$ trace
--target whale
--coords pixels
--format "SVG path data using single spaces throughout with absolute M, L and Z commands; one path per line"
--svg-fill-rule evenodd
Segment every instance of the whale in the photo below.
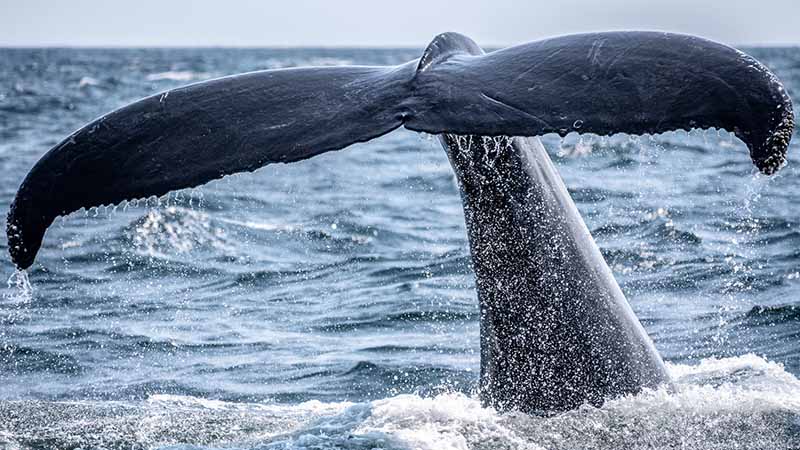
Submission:
M 729 46 L 693 36 L 662 32 L 629 31 L 575 34 L 536 41 L 487 53 L 467 36 L 451 32 L 437 35 L 418 59 L 395 66 L 306 67 L 258 71 L 209 80 L 161 92 L 112 111 L 83 126 L 43 155 L 23 180 L 8 213 L 6 228 L 11 259 L 19 270 L 30 268 L 54 219 L 78 210 L 156 196 L 200 185 L 231 174 L 256 170 L 268 164 L 297 162 L 379 137 L 401 127 L 438 136 L 455 174 L 462 201 L 480 312 L 480 366 L 479 395 L 484 406 L 541 414 L 556 413 L 671 384 L 665 364 L 622 292 L 539 137 L 549 133 L 634 134 L 657 134 L 675 130 L 725 129 L 744 143 L 757 170 L 771 176 L 784 165 L 795 122 L 791 99 L 778 78 L 756 59 Z

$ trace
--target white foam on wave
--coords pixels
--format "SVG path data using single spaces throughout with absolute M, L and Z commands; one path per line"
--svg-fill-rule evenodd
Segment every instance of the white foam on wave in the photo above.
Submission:
M 311 442 L 318 448 L 335 448 L 344 434 L 361 442 L 371 441 L 378 447 L 449 450 L 474 449 L 561 449 L 590 448 L 595 449 L 640 448 L 656 449 L 689 448 L 724 449 L 790 448 L 800 445 L 800 380 L 785 371 L 781 365 L 754 355 L 746 355 L 741 357 L 703 360 L 699 365 L 669 365 L 675 380 L 674 386 L 661 388 L 607 402 L 602 408 L 587 406 L 551 417 L 541 417 L 518 413 L 501 413 L 482 407 L 478 399 L 457 393 L 451 393 L 425 398 L 414 395 L 402 395 L 352 407 L 326 420 L 327 438 L 320 437 L 315 426 L 299 429 L 278 448 L 303 448 Z M 365 407 L 369 412 L 355 427 L 351 426 L 355 415 L 362 414 Z
M 92 77 L 87 76 L 84 76 L 79 80 L 78 84 L 78 88 L 84 88 L 92 86 L 99 86 L 100 82 L 96 79 Z
M 264 61 L 264 65 L 268 69 L 273 69 L 304 66 L 316 67 L 331 66 L 350 65 L 354 62 L 351 59 L 331 57 L 287 57 L 285 58 L 269 58 Z
M 162 81 L 166 80 L 171 81 L 189 81 L 209 78 L 210 74 L 204 72 L 184 71 L 164 71 L 166 72 L 153 73 L 146 76 L 146 81 Z
M 388 399 L 373 402 L 371 414 L 355 431 L 357 433 L 376 436 L 381 435 L 403 447 L 424 450 L 463 450 L 474 448 L 476 444 L 495 442 L 505 448 L 542 448 L 534 443 L 528 442 L 516 435 L 503 421 L 503 417 L 492 409 L 483 408 L 477 399 L 456 393 L 442 394 L 432 398 L 424 398 L 414 395 L 403 395 Z
M 278 231 L 293 232 L 302 228 L 300 225 L 277 223 L 254 221 L 242 221 L 231 219 L 220 218 L 219 221 L 259 231 Z
M 800 448 L 800 381 L 777 364 L 753 354 L 740 357 L 702 360 L 698 365 L 669 365 L 675 384 L 607 402 L 602 408 L 587 406 L 550 417 L 534 416 L 516 412 L 504 413 L 482 407 L 478 398 L 454 392 L 429 397 L 402 395 L 363 403 L 306 401 L 298 404 L 238 403 L 175 395 L 154 395 L 144 402 L 0 402 L 0 419 L 15 417 L 1 442 L 24 445 L 31 442 L 51 442 L 54 448 L 77 445 L 86 448 L 188 448 L 307 449 L 374 448 L 436 450 L 647 449 L 780 449 Z
M 327 403 L 316 400 L 312 400 L 293 405 L 254 403 L 240 403 L 201 398 L 183 395 L 162 394 L 148 396 L 147 404 L 153 406 L 161 406 L 167 408 L 173 408 L 180 407 L 188 409 L 202 408 L 207 410 L 228 411 L 252 411 L 256 410 L 273 412 L 277 414 L 289 414 L 293 415 L 304 414 L 333 414 L 338 413 L 355 404 L 350 402 L 341 402 Z

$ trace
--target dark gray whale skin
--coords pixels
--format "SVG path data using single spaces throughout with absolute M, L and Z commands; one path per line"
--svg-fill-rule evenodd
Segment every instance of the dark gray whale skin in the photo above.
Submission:
M 605 399 L 638 392 L 644 387 L 655 387 L 670 380 L 665 367 L 652 342 L 632 311 L 544 148 L 537 138 L 464 136 L 446 134 L 442 138 L 460 187 L 477 286 L 481 318 L 481 371 L 480 390 L 482 403 L 503 410 L 512 409 L 544 413 L 572 409 L 586 403 L 601 405 Z
M 8 249 L 17 268 L 26 270 L 33 262 L 53 219 L 79 209 L 156 196 L 276 162 L 290 163 L 373 139 L 399 127 L 440 135 L 460 184 L 481 309 L 481 396 L 485 405 L 534 412 L 560 411 L 653 387 L 669 380 L 662 361 L 632 312 L 540 142 L 533 137 L 548 133 L 643 134 L 695 128 L 720 128 L 733 132 L 747 145 L 753 162 L 764 174 L 772 174 L 784 164 L 794 122 L 791 100 L 776 77 L 756 60 L 732 48 L 696 37 L 658 32 L 613 32 L 571 35 L 529 43 L 486 54 L 471 40 L 454 32 L 436 36 L 419 59 L 396 67 L 339 67 L 272 70 L 236 75 L 185 86 L 148 97 L 101 117 L 78 130 L 44 155 L 26 176 L 10 208 L 7 223 Z

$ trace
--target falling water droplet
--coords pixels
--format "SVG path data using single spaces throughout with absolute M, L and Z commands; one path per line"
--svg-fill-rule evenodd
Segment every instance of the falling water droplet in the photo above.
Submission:
M 18 304 L 29 302 L 32 298 L 32 292 L 33 290 L 26 270 L 21 270 L 17 269 L 9 278 L 7 282 L 8 290 L 3 296 L 6 299 Z

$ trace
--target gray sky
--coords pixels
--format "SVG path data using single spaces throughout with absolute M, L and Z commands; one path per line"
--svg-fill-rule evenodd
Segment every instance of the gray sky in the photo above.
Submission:
M 576 32 L 621 29 L 657 29 L 695 34 L 730 44 L 800 44 L 800 0 L 565 0 L 531 1 L 493 0 L 489 1 L 461 0 L 442 1 L 434 0 L 282 0 L 278 1 L 234 0 L 50 0 L 0 0 L 0 46 L 68 45 L 73 46 L 405 46 L 422 47 L 435 35 L 443 31 L 457 31 L 468 35 L 484 46 L 513 44 L 549 36 Z

